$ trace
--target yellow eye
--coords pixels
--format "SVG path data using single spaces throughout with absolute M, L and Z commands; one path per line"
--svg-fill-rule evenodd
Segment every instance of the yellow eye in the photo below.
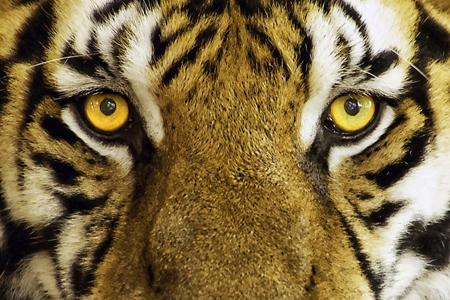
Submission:
M 120 129 L 128 121 L 129 115 L 129 108 L 126 100 L 121 96 L 113 94 L 95 94 L 87 97 L 84 104 L 84 112 L 87 119 L 94 128 L 104 132 L 113 132 Z
M 372 120 L 375 114 L 376 104 L 375 106 L 375 101 L 371 96 L 348 94 L 335 99 L 331 104 L 330 109 L 330 115 L 333 122 L 338 129 L 348 133 L 352 133 L 364 129 Z

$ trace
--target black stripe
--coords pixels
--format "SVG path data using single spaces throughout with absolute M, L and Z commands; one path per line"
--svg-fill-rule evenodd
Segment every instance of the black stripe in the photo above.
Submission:
M 31 156 L 33 160 L 36 165 L 46 167 L 52 170 L 52 174 L 58 183 L 64 185 L 74 185 L 78 183 L 78 179 L 83 173 L 79 171 L 71 164 L 65 161 L 62 161 L 56 158 L 52 157 L 48 154 L 36 153 Z
M 0 59 L 0 112 L 4 111 L 3 110 L 4 105 L 8 102 L 9 102 L 9 97 L 8 88 L 9 80 L 7 72 L 8 68 L 8 62 Z
M 104 57 L 100 51 L 99 43 L 102 42 L 95 38 L 93 33 L 91 33 L 90 38 L 88 42 L 88 52 L 89 56 L 88 59 L 90 64 L 94 64 L 100 68 L 108 74 L 112 78 L 114 78 L 118 75 L 111 68 L 118 68 L 119 64 L 118 58 L 120 57 L 118 52 L 121 47 L 117 47 L 116 45 L 119 45 L 120 43 L 115 44 L 111 43 L 116 46 L 113 48 L 112 58 L 114 59 L 113 66 L 111 66 L 102 58 Z M 116 37 L 122 33 L 120 28 L 117 32 Z
M 118 220 L 119 219 L 115 218 L 110 221 L 103 220 L 105 221 L 102 223 L 109 223 L 107 224 L 102 224 L 107 228 L 107 232 L 106 236 L 102 241 L 94 252 L 93 257 L 89 266 L 86 266 L 83 262 L 87 256 L 87 252 L 85 250 L 78 255 L 76 263 L 73 264 L 71 268 L 71 278 L 74 285 L 75 295 L 77 297 L 85 296 L 91 293 L 91 289 L 95 278 L 95 271 L 97 270 L 98 266 L 103 260 L 113 241 L 113 235 L 116 228 L 118 224 Z
M 336 1 L 334 0 L 311 0 L 311 2 L 316 3 L 322 10 L 325 14 L 329 14 L 332 6 L 336 5 Z
M 214 61 L 210 60 L 208 60 L 203 63 L 203 73 L 209 76 L 214 80 L 217 79 L 218 75 L 218 63 Z
M 122 57 L 126 56 L 125 50 L 129 49 L 129 45 L 121 47 L 117 46 L 122 44 L 123 43 L 128 43 L 131 41 L 120 41 L 119 39 L 126 35 L 125 32 L 126 30 L 124 26 L 119 27 L 117 30 L 116 36 L 113 39 L 112 46 L 113 44 L 112 52 L 110 58 L 115 59 L 112 63 L 114 68 L 119 68 L 123 73 L 123 63 L 127 62 L 123 60 L 121 61 Z M 113 78 L 117 76 L 116 72 L 112 71 L 111 77 L 113 77 Z M 97 44 L 101 42 L 97 40 Z
M 153 64 L 160 60 L 164 55 L 168 47 L 180 37 L 190 30 L 192 30 L 196 23 L 192 22 L 190 24 L 184 27 L 179 28 L 174 32 L 164 38 L 162 37 L 161 26 L 157 26 L 150 34 L 150 40 L 154 48 L 152 57 L 151 62 Z M 173 18 L 174 13 L 178 13 L 178 10 L 174 10 L 169 13 L 165 18 L 169 20 Z
M 163 40 L 161 36 L 161 27 L 158 26 L 151 32 L 150 39 L 154 49 L 151 63 L 154 63 L 160 60 L 161 57 L 165 54 L 167 47 L 177 39 L 180 33 L 178 32 L 168 37 Z
M 403 152 L 405 153 L 403 157 L 397 162 L 389 165 L 376 173 L 368 173 L 365 175 L 367 179 L 375 181 L 379 187 L 384 189 L 390 187 L 405 176 L 408 171 L 418 165 L 422 160 L 424 156 L 426 147 L 430 139 L 426 132 L 429 128 L 426 128 L 416 133 L 404 147 Z
M 95 52 L 95 49 L 89 49 L 94 50 L 93 54 L 88 56 L 81 56 L 77 53 L 73 47 L 74 41 L 69 41 L 65 46 L 62 54 L 64 59 L 62 61 L 63 64 L 70 67 L 78 72 L 78 73 L 89 76 L 93 78 L 102 79 L 104 78 L 99 69 L 103 70 L 113 77 L 115 75 L 110 70 L 108 65 L 102 58 L 102 57 Z M 91 38 L 89 44 L 93 43 Z
M 391 217 L 397 213 L 400 209 L 404 207 L 404 203 L 398 202 L 386 202 L 376 210 L 372 212 L 369 216 L 360 216 L 365 223 L 368 228 L 373 229 L 374 227 L 378 227 L 385 226 Z
M 447 212 L 444 218 L 436 222 L 427 225 L 420 221 L 414 221 L 409 225 L 407 230 L 400 239 L 398 250 L 399 253 L 404 252 L 406 250 L 411 250 L 419 254 L 427 259 L 429 269 L 436 270 L 441 270 L 447 267 L 450 263 L 450 211 Z
M 41 103 L 42 99 L 48 91 L 44 80 L 43 65 L 37 66 L 33 69 L 30 81 L 28 85 L 29 89 L 26 109 L 23 114 L 25 116 L 24 121 L 21 125 L 20 129 L 23 131 L 26 125 L 32 121 L 32 116 L 37 106 Z
M 23 259 L 32 254 L 43 250 L 47 250 L 50 248 L 50 244 L 45 239 L 41 232 L 28 224 L 21 222 L 12 221 L 9 213 L 9 209 L 5 200 L 3 191 L 0 195 L 0 219 L 5 228 L 3 237 L 1 236 L 4 246 L 0 248 L 0 274 L 3 274 L 7 276 L 13 273 L 17 268 Z
M 284 59 L 282 54 L 278 47 L 274 44 L 269 36 L 260 28 L 253 24 L 246 24 L 246 28 L 250 36 L 254 38 L 257 42 L 267 47 L 271 53 L 274 61 L 262 61 L 262 63 L 257 61 L 255 55 L 253 54 L 253 50 L 251 50 L 249 58 L 256 63 L 253 67 L 255 67 L 257 72 L 260 72 L 259 67 L 262 66 L 269 74 L 275 71 L 275 67 L 279 71 L 278 67 L 281 67 L 284 72 L 284 76 L 288 79 L 290 75 L 290 72 Z
M 310 179 L 315 190 L 321 199 L 328 199 L 328 194 L 327 185 L 329 177 L 329 172 L 328 163 L 327 159 L 330 148 L 329 146 L 323 146 L 324 142 L 317 138 L 316 138 L 307 153 L 303 156 L 299 162 L 299 165 L 302 170 L 310 176 Z
M 316 267 L 313 265 L 311 268 L 311 273 L 309 278 L 309 282 L 308 285 L 306 285 L 304 289 L 306 290 L 306 292 L 311 294 L 312 292 L 315 288 L 317 284 L 315 279 L 316 273 Z
M 361 34 L 362 37 L 365 42 L 365 52 L 362 59 L 360 63 L 364 65 L 365 64 L 370 63 L 371 59 L 372 59 L 371 55 L 371 51 L 370 42 L 368 31 L 366 25 L 362 19 L 361 15 L 350 5 L 346 3 L 340 2 L 339 1 L 340 6 L 343 10 L 346 16 L 353 21 Z
M 211 78 L 211 80 L 216 80 L 218 76 L 218 70 L 220 62 L 222 59 L 224 50 L 223 46 L 219 47 L 219 48 L 215 57 L 211 59 L 204 62 L 203 65 L 203 73 Z M 222 39 L 223 43 L 224 42 L 228 39 L 229 32 L 228 27 L 223 36 Z M 208 101 L 208 98 L 205 98 L 205 101 Z
M 118 224 L 118 218 L 114 218 L 110 221 L 108 226 L 106 226 L 108 231 L 105 238 L 102 240 L 97 248 L 94 252 L 94 257 L 92 261 L 93 265 L 97 265 L 103 261 L 103 259 L 111 245 L 113 241 L 113 234 Z
M 422 71 L 427 76 L 428 65 L 430 64 L 430 60 L 445 61 L 450 57 L 450 34 L 430 17 L 426 11 L 420 4 L 416 3 L 418 5 L 418 9 L 422 11 L 422 18 L 419 23 L 418 30 L 417 28 L 418 34 L 416 41 L 419 49 L 414 60 L 411 60 L 415 62 L 415 68 L 411 66 L 409 72 L 410 72 L 409 79 L 410 84 L 408 93 L 405 94 L 405 97 L 411 97 L 419 105 L 423 113 L 427 118 L 426 123 L 432 132 L 433 122 L 433 112 L 430 107 L 430 103 L 428 91 L 429 84 L 426 78 L 416 70 L 416 68 Z
M 354 252 L 356 258 L 357 258 L 360 267 L 363 273 L 366 277 L 368 281 L 376 299 L 380 299 L 381 288 L 383 281 L 383 276 L 375 273 L 371 266 L 368 258 L 366 254 L 362 252 L 362 247 L 358 239 L 353 231 L 350 226 L 340 212 L 338 212 L 341 222 L 346 233 L 348 237 Z
M 219 15 L 223 14 L 228 5 L 229 1 L 225 0 L 212 0 L 208 1 L 189 1 L 180 9 L 186 12 L 191 20 L 195 22 L 198 21 L 201 16 L 210 15 Z
M 212 26 L 211 26 L 200 32 L 196 38 L 195 45 L 192 49 L 187 52 L 182 58 L 177 61 L 173 62 L 170 68 L 163 74 L 162 81 L 164 85 L 168 85 L 171 81 L 173 79 L 177 76 L 181 68 L 187 64 L 193 62 L 197 57 L 200 51 L 208 42 L 212 40 L 217 33 L 217 28 Z
M 375 196 L 372 194 L 364 192 L 362 192 L 356 195 L 359 200 L 369 200 L 374 198 Z
M 18 189 L 22 191 L 23 190 L 25 189 L 24 176 L 24 171 L 27 167 L 26 163 L 21 160 L 20 158 L 16 158 L 15 160 L 15 164 L 18 170 L 18 174 L 16 182 Z M 16 152 L 22 152 L 20 147 L 17 148 L 20 149 Z
M 236 4 L 239 8 L 241 13 L 246 17 L 259 16 L 269 17 L 272 13 L 271 8 L 272 7 L 263 5 L 260 0 L 248 0 L 244 1 L 237 1 Z
M 406 122 L 407 118 L 404 114 L 399 114 L 392 123 L 379 138 L 376 144 L 371 147 L 367 148 L 362 152 L 356 155 L 352 156 L 352 158 L 356 164 L 363 164 L 370 156 L 375 154 L 381 150 L 389 147 L 390 141 L 390 135 L 393 130 L 402 125 Z
M 92 15 L 93 20 L 97 22 L 98 23 L 103 23 L 107 21 L 108 21 L 120 11 L 124 9 L 125 7 L 134 2 L 134 0 L 122 0 L 120 1 L 112 1 L 108 3 L 103 7 L 94 11 Z
M 398 63 L 399 59 L 398 55 L 394 52 L 390 50 L 386 50 L 377 54 L 376 56 L 371 59 L 370 66 L 368 70 L 368 72 L 375 76 L 379 76 L 391 68 L 396 64 Z M 362 66 L 363 68 L 366 66 Z
M 151 64 L 154 64 L 162 58 L 166 52 L 166 51 L 170 46 L 174 42 L 194 28 L 195 24 L 196 23 L 192 22 L 190 24 L 184 27 L 179 28 L 174 32 L 167 36 L 163 38 L 161 34 L 162 34 L 160 25 L 151 32 L 150 39 L 154 49 L 151 61 Z M 173 14 L 179 11 L 175 10 L 165 18 L 171 19 Z M 225 40 L 229 32 L 227 30 L 222 40 Z M 205 30 L 206 31 L 211 30 L 212 27 Z
M 424 115 L 428 118 L 426 122 L 431 131 L 432 127 L 434 126 L 432 117 L 434 113 L 430 107 L 430 103 L 428 91 L 429 84 L 427 79 L 415 69 L 417 68 L 428 76 L 427 72 L 430 60 L 445 61 L 450 57 L 450 34 L 432 19 L 424 9 L 417 2 L 419 10 L 422 10 L 422 18 L 417 29 L 418 33 L 416 40 L 419 49 L 416 55 L 415 59 L 413 59 L 416 68 L 410 67 L 410 71 L 409 82 L 410 82 L 409 91 L 405 96 L 413 99 L 421 108 Z
M 252 48 L 248 48 L 247 51 L 246 56 L 250 66 L 256 73 L 258 73 L 260 72 L 260 68 L 258 60 L 254 51 Z
M 304 38 L 303 42 L 299 44 L 294 46 L 294 51 L 296 54 L 296 59 L 297 63 L 301 68 L 303 76 L 307 77 L 312 62 L 311 53 L 313 46 L 312 40 L 305 30 L 297 16 L 294 14 L 294 10 L 289 6 L 292 6 L 292 2 L 288 1 L 288 3 L 283 3 L 285 6 L 290 5 L 286 7 L 286 12 L 288 13 L 288 17 L 291 23 L 298 32 L 298 34 Z
M 14 3 L 16 5 L 25 5 L 36 4 L 42 2 L 42 0 L 15 0 Z M 4 299 L 2 298 L 0 298 L 0 299 Z
M 428 13 L 419 2 L 416 2 L 420 11 L 422 17 L 417 30 L 418 34 L 416 38 L 416 41 L 419 46 L 419 49 L 421 49 L 420 58 L 428 57 L 429 58 L 424 62 L 428 63 L 428 59 L 431 59 L 436 60 L 440 62 L 446 62 L 450 56 L 450 33 L 443 27 L 430 17 Z
M 189 26 L 181 28 L 172 34 L 162 39 L 161 32 L 161 28 L 157 27 L 151 34 L 151 41 L 154 47 L 154 51 L 152 57 L 151 63 L 154 64 L 162 58 L 166 52 L 169 46 L 187 32 L 192 29 L 192 26 Z
M 59 141 L 65 141 L 72 145 L 76 143 L 81 141 L 79 137 L 75 133 L 69 129 L 67 125 L 57 118 L 49 116 L 45 116 L 42 121 L 41 126 L 50 136 L 52 138 Z
M 160 1 L 158 0 L 138 0 L 138 2 L 140 6 L 143 11 L 147 11 L 151 10 L 156 7 L 156 6 L 160 4 Z
M 155 283 L 155 273 L 152 265 L 149 265 L 146 270 L 147 276 L 148 276 L 147 285 L 152 288 Z
M 355 191 L 355 190 L 351 188 L 349 191 L 352 195 L 352 196 L 358 198 L 356 199 L 364 201 L 373 199 L 375 197 L 372 193 L 365 191 Z
M 350 58 L 351 53 L 352 49 L 349 42 L 345 37 L 344 35 L 340 34 L 337 39 L 334 47 L 339 50 L 339 56 L 341 60 L 342 58 L 342 64 L 340 68 L 343 70 L 349 70 L 352 68 L 350 64 L 351 62 L 349 58 Z M 342 77 L 342 79 L 354 76 L 353 74 L 347 74 Z
M 29 61 L 33 59 L 39 59 L 43 57 L 45 50 L 48 46 L 50 39 L 52 26 L 55 19 L 53 11 L 53 1 L 49 0 L 38 6 L 24 26 L 18 36 L 17 52 L 15 54 L 15 58 L 20 61 Z
M 72 214 L 77 212 L 80 213 L 89 213 L 92 209 L 103 206 L 109 198 L 109 194 L 104 196 L 92 199 L 88 198 L 87 196 L 82 194 L 71 195 L 67 195 L 57 192 L 53 192 L 54 196 L 58 198 L 60 202 L 65 208 L 68 214 Z
M 77 298 L 91 294 L 91 290 L 95 277 L 94 270 L 87 266 L 82 263 L 83 258 L 87 257 L 87 251 L 85 250 L 78 254 L 77 258 L 77 262 L 74 263 L 71 268 L 71 272 L 70 276 L 72 280 L 74 287 L 74 293 Z

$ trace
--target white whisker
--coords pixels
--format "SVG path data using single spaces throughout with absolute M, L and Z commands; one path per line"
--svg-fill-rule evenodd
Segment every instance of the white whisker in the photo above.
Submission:
M 57 62 L 70 59 L 73 58 L 86 57 L 86 55 L 81 55 L 75 55 L 62 57 L 46 61 L 41 62 L 30 66 L 30 68 L 34 68 L 40 66 L 55 62 Z M 99 55 L 101 54 L 99 53 L 92 53 L 94 54 L 90 54 L 90 56 Z
M 389 49 L 393 52 L 398 55 L 398 57 L 405 61 L 406 62 L 413 68 L 428 81 L 429 79 L 423 71 L 421 70 L 414 64 L 409 60 L 406 59 L 399 54 L 401 53 L 399 53 L 393 49 Z

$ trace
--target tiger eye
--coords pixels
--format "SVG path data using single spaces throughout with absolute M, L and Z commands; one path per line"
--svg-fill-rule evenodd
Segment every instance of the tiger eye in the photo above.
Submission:
M 113 94 L 96 94 L 86 97 L 84 105 L 84 113 L 87 120 L 93 128 L 102 132 L 112 133 L 122 128 L 127 122 L 129 118 L 129 107 L 127 101 L 122 96 Z
M 353 94 L 346 94 L 335 99 L 330 105 L 329 111 L 331 119 L 337 129 L 345 133 L 355 133 L 367 127 L 374 118 L 376 105 L 375 99 L 369 96 Z

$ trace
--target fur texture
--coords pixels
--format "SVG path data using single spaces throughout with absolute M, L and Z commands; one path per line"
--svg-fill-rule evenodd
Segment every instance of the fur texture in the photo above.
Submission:
M 408 0 L 257 0 L 119 0 L 1 0 L 0 5 L 0 145 L 0 299 L 245 299 L 450 299 L 450 53 L 450 16 L 428 2 Z M 108 133 L 87 117 L 91 95 L 114 95 L 125 99 L 129 114 L 120 129 Z M 375 106 L 374 113 L 353 132 L 338 125 L 359 115 L 362 96 Z M 344 121 L 336 118 L 331 105 L 340 97 L 347 97 Z M 103 120 L 112 113 L 102 109 Z

